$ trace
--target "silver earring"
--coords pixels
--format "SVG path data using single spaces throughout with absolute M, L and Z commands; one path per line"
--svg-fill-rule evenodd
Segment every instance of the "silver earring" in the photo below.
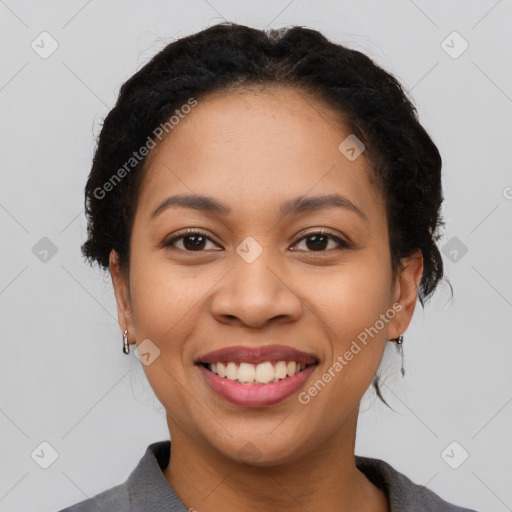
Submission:
M 401 373 L 403 377 L 405 374 L 404 364 L 403 347 L 403 335 L 399 335 L 398 337 L 390 340 L 396 342 L 397 346 L 396 344 L 397 351 L 399 351 L 401 355 Z
M 123 350 L 124 354 L 128 354 L 130 353 L 130 349 L 128 341 L 128 330 L 125 330 L 123 334 Z

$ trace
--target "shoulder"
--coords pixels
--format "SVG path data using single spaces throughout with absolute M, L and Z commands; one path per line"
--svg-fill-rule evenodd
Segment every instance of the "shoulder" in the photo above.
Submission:
M 157 511 L 168 512 L 183 512 L 187 510 L 164 478 L 162 471 L 168 464 L 170 456 L 170 440 L 154 442 L 148 446 L 144 455 L 124 483 L 112 487 L 90 498 L 59 511 L 60 512 L 138 512 L 142 511 L 147 512 Z
M 464 508 L 448 502 L 426 487 L 415 483 L 405 475 L 396 470 L 395 468 L 383 460 L 360 456 L 356 455 L 355 459 L 357 468 L 366 475 L 369 480 L 376 485 L 384 490 L 388 496 L 390 504 L 390 512 L 478 512 L 472 509 Z
M 130 502 L 129 493 L 126 484 L 120 484 L 104 491 L 91 498 L 82 501 L 57 512 L 96 512 L 100 511 L 105 512 L 118 512 L 122 510 L 129 510 Z

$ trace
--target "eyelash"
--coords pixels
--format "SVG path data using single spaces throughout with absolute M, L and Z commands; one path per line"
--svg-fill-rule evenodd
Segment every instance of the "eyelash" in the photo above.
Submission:
M 320 229 L 319 230 L 308 233 L 294 243 L 295 245 L 304 240 L 315 235 L 323 235 L 339 244 L 339 249 L 350 249 L 352 245 L 328 231 Z M 204 231 L 197 229 L 190 229 L 179 235 L 163 241 L 160 245 L 160 247 L 170 247 L 177 241 L 191 236 L 198 235 L 202 236 L 207 240 L 215 243 Z M 191 253 L 196 253 L 205 252 L 204 250 L 196 251 L 191 251 L 184 249 L 179 249 L 184 252 Z M 329 248 L 328 250 L 314 251 L 305 251 L 308 252 L 329 252 Z

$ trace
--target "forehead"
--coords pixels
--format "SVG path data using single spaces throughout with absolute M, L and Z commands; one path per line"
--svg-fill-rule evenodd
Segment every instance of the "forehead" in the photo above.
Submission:
M 220 197 L 227 203 L 253 216 L 261 208 L 275 209 L 277 200 L 280 206 L 282 200 L 307 194 L 313 195 L 339 192 L 360 204 L 366 202 L 369 209 L 376 209 L 375 198 L 378 192 L 369 178 L 370 167 L 363 154 L 351 162 L 339 149 L 340 143 L 350 134 L 339 113 L 304 91 L 279 87 L 256 91 L 250 90 L 222 91 L 197 100 L 197 104 L 187 115 L 183 115 L 171 131 L 151 153 L 146 163 L 147 169 L 139 196 L 140 215 L 149 216 L 154 207 L 172 193 L 200 194 Z

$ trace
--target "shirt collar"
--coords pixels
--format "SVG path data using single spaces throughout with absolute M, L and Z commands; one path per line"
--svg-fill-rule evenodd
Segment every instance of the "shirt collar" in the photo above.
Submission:
M 153 443 L 148 446 L 144 455 L 137 466 L 130 475 L 124 485 L 127 487 L 130 499 L 131 511 L 136 512 L 142 511 L 175 512 L 187 512 L 187 509 L 174 492 L 163 475 L 163 470 L 167 467 L 170 457 L 172 443 L 168 440 Z M 357 468 L 366 475 L 369 480 L 384 491 L 388 498 L 390 512 L 399 512 L 407 510 L 412 505 L 421 504 L 424 512 L 445 510 L 444 505 L 448 506 L 447 510 L 460 510 L 456 507 L 453 509 L 444 501 L 427 488 L 413 483 L 410 479 L 396 470 L 383 460 L 355 455 L 355 463 Z
M 136 512 L 143 511 L 148 512 L 152 511 L 165 512 L 187 512 L 187 509 L 172 490 L 164 476 L 163 471 L 167 466 L 170 458 L 171 442 L 168 440 L 153 443 L 148 446 L 144 455 L 136 467 L 129 476 L 125 484 L 128 488 L 130 503 L 130 511 Z

